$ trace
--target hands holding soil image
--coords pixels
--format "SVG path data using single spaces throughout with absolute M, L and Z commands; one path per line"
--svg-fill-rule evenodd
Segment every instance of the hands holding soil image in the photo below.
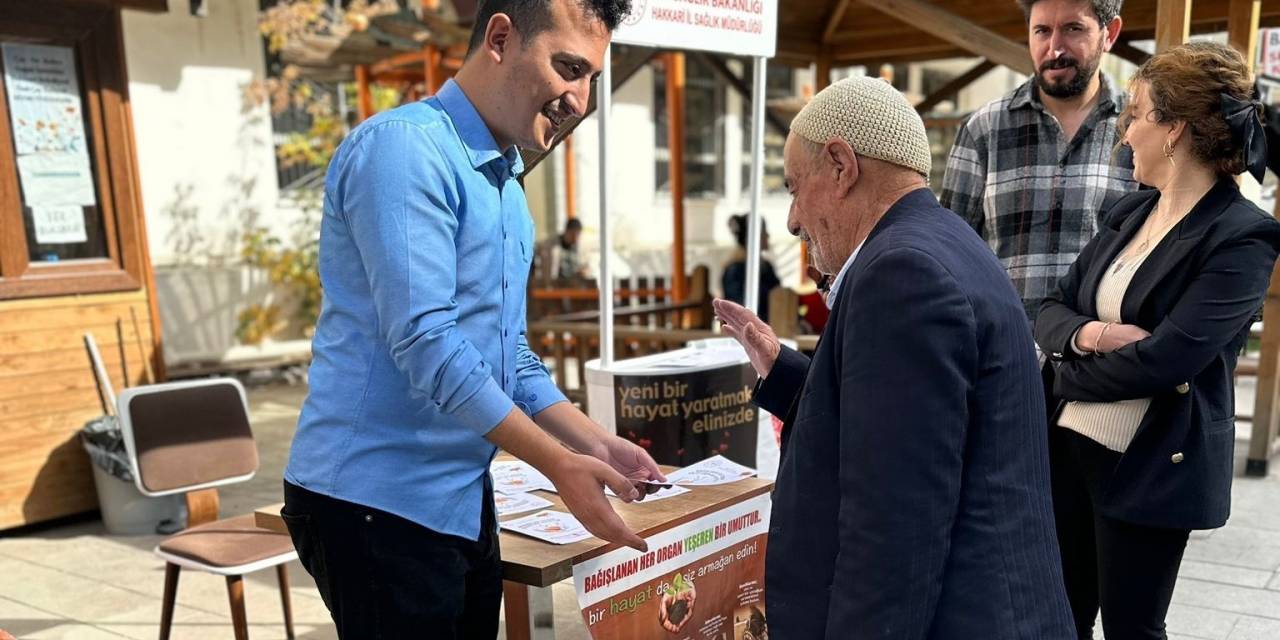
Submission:
M 673 634 L 678 633 L 692 616 L 696 596 L 696 592 L 693 582 L 685 580 L 683 574 L 676 574 L 673 580 L 672 588 L 661 597 L 659 611 L 659 621 L 666 630 Z

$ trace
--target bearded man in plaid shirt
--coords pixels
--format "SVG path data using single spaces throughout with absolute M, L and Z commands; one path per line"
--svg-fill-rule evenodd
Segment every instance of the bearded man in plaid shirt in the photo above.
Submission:
M 946 167 L 940 204 L 965 218 L 996 252 L 1020 295 L 1029 319 L 1033 321 L 1042 301 L 1096 232 L 1102 215 L 1116 199 L 1136 189 L 1128 147 L 1116 151 L 1119 138 L 1115 122 L 1125 106 L 1125 94 L 1099 70 L 1100 60 L 1120 36 L 1122 0 L 1017 0 L 1028 20 L 1029 50 L 1037 74 L 1013 92 L 978 109 L 960 129 Z

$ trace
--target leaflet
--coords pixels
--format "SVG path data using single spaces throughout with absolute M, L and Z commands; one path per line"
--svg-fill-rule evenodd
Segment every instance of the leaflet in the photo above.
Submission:
M 756 475 L 756 470 L 736 463 L 720 455 L 717 455 L 702 461 L 667 474 L 668 483 L 654 483 L 686 486 L 705 486 L 725 484 Z
M 496 513 L 499 517 L 540 509 L 544 509 L 555 504 L 539 496 L 527 493 L 519 493 L 511 494 L 495 493 L 494 497 Z
M 690 489 L 679 486 L 675 486 L 665 483 L 661 483 L 649 481 L 643 483 L 663 487 L 656 492 L 646 495 L 640 503 L 650 502 L 679 495 L 690 492 Z M 610 489 L 606 488 L 605 493 L 612 497 L 617 497 L 615 493 Z
M 518 461 L 496 461 L 492 463 L 490 468 L 493 478 L 495 491 L 509 495 L 538 490 L 554 491 L 554 486 L 549 479 L 525 462 Z
M 548 542 L 561 545 L 574 543 L 593 537 L 571 514 L 555 511 L 545 510 L 532 515 L 500 523 L 501 527 L 506 530 L 536 538 Z

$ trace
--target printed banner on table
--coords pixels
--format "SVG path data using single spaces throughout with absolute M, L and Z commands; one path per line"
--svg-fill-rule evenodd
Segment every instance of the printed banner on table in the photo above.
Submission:
M 766 598 L 763 575 L 772 498 L 764 494 L 647 538 L 649 551 L 643 554 L 629 548 L 619 549 L 573 566 L 575 590 L 591 637 L 597 640 L 624 638 L 636 640 L 761 640 L 767 637 Z
M 684 467 L 718 454 L 749 467 L 756 467 L 760 412 L 751 402 L 751 391 L 757 377 L 750 364 L 742 363 L 704 370 L 660 376 L 619 374 L 614 377 L 614 420 L 617 434 L 635 442 L 647 450 L 658 463 Z
M 682 49 L 698 49 L 740 55 L 774 57 L 776 50 L 778 0 L 633 0 L 631 11 L 619 25 L 612 38 L 615 43 Z
M 78 83 L 74 50 L 70 47 L 9 43 L 0 44 L 3 57 L 5 82 L 20 179 L 26 206 L 34 207 L 81 205 L 97 205 L 90 166 L 80 91 Z

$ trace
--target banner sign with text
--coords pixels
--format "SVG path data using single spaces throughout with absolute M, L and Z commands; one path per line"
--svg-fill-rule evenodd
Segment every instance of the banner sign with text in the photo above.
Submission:
M 647 538 L 649 552 L 641 553 L 629 548 L 619 549 L 573 566 L 575 591 L 592 639 L 671 640 L 761 640 L 767 637 L 764 579 L 765 555 L 772 497 L 765 493 Z
M 659 463 L 684 467 L 718 454 L 749 467 L 756 467 L 760 412 L 751 401 L 751 393 L 757 377 L 750 364 L 742 363 L 707 369 L 661 375 L 616 375 L 613 379 L 614 422 L 617 434 L 639 444 Z
M 1276 77 L 1280 77 L 1280 29 L 1272 28 L 1259 31 L 1259 51 L 1260 63 L 1258 69 L 1260 74 Z
M 614 32 L 613 42 L 617 43 L 676 49 L 697 49 L 739 55 L 773 57 L 776 51 L 778 0 L 633 0 L 631 11 Z

